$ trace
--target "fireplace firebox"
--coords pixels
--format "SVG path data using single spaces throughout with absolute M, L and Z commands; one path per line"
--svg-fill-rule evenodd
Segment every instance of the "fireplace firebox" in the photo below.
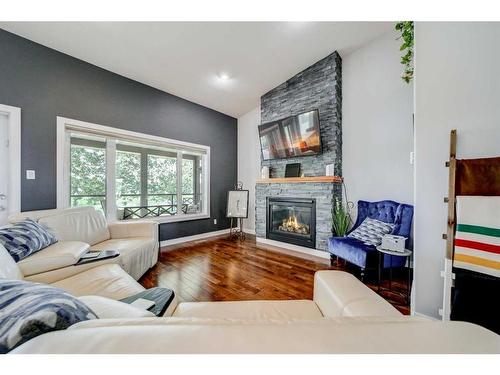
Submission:
M 266 237 L 269 239 L 280 241 L 311 248 L 315 248 L 316 228 L 316 203 L 315 199 L 290 198 L 274 197 L 267 197 L 267 212 Z

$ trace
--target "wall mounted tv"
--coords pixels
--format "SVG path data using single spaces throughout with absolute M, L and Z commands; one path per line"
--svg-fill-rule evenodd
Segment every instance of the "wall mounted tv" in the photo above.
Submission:
M 281 159 L 316 155 L 320 153 L 322 149 L 319 122 L 319 116 L 318 109 L 303 113 L 267 123 L 259 126 L 259 133 L 262 155 L 263 160 Z

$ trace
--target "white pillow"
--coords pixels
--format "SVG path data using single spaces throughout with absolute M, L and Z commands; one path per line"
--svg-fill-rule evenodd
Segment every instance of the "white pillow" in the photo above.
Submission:
M 10 254 L 1 243 L 0 245 L 0 279 L 21 280 L 23 279 L 23 276 L 18 265 L 16 263 Z
M 99 296 L 88 295 L 90 296 L 82 296 L 77 298 L 80 300 L 86 305 L 101 319 L 128 318 L 157 317 L 155 314 L 147 310 L 122 302 Z
M 394 224 L 386 223 L 375 219 L 367 218 L 361 223 L 362 224 L 347 236 L 350 237 L 355 238 L 365 243 L 363 244 L 377 246 L 381 244 L 383 236 L 392 232 L 395 226 Z

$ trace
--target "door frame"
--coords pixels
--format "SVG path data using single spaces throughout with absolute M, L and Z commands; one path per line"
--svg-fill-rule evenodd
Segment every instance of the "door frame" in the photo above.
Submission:
M 8 190 L 8 201 L 9 215 L 20 212 L 21 208 L 21 108 L 0 104 L 0 113 L 8 116 L 9 166 L 9 174 L 10 174 Z

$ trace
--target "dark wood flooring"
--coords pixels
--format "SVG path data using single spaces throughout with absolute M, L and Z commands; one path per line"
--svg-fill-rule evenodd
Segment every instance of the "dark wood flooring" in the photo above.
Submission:
M 313 293 L 313 276 L 316 270 L 335 269 L 356 273 L 356 269 L 342 263 L 331 265 L 315 258 L 306 259 L 294 256 L 288 252 L 278 251 L 267 246 L 257 245 L 254 236 L 248 236 L 244 242 L 230 240 L 228 237 L 218 237 L 161 248 L 159 262 L 138 281 L 146 288 L 159 286 L 173 289 L 180 301 L 203 301 L 312 299 Z M 383 292 L 383 296 L 404 314 L 409 314 L 409 308 L 399 293 Z M 392 289 L 401 292 L 406 290 L 406 283 L 403 274 L 395 273 Z M 377 280 L 366 282 L 373 290 L 377 290 Z

